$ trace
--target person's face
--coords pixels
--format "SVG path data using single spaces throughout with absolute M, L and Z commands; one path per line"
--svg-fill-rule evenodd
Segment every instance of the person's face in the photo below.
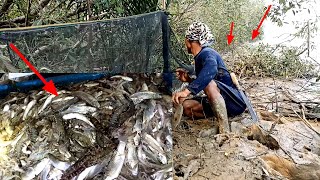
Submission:
M 191 43 L 186 37 L 185 39 L 185 43 L 188 53 L 191 54 L 192 53 L 191 48 L 192 48 Z

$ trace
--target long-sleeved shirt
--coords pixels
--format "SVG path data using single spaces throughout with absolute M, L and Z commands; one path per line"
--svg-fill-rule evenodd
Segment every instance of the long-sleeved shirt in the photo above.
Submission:
M 220 55 L 213 49 L 209 47 L 205 47 L 194 57 L 195 61 L 195 70 L 197 78 L 191 83 L 189 85 L 187 88 L 194 95 L 198 94 L 200 91 L 205 89 L 206 87 L 213 79 L 221 82 L 229 86 L 234 87 L 231 77 Z

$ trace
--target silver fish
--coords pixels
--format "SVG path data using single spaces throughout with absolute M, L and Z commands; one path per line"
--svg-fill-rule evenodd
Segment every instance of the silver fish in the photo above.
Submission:
M 145 84 L 147 83 L 143 83 L 141 89 L 141 91 L 148 91 L 149 90 L 147 85 Z
M 49 172 L 49 176 L 48 180 L 57 180 L 61 179 L 62 174 L 63 176 L 63 171 L 60 170 L 55 168 L 56 169 L 54 169 Z
M 142 120 L 139 118 L 137 118 L 136 121 L 135 125 L 134 125 L 132 133 L 133 132 L 141 132 L 142 128 Z
M 86 87 L 94 87 L 99 85 L 99 83 L 87 83 L 83 85 Z
M 160 180 L 164 179 L 165 172 L 166 173 L 168 173 L 173 171 L 172 165 L 168 165 L 168 166 L 162 169 L 151 175 L 151 177 L 155 180 Z
M 110 180 L 114 179 L 118 177 L 121 171 L 122 167 L 124 163 L 125 157 L 125 152 L 126 142 L 122 141 L 120 141 L 117 149 L 117 153 L 115 154 L 115 158 L 113 160 L 110 164 L 108 169 L 109 169 L 107 176 L 105 180 Z
M 148 101 L 147 107 L 144 111 L 143 116 L 143 126 L 144 130 L 145 128 L 148 124 L 149 122 L 154 116 L 156 112 L 155 111 L 156 102 L 153 100 L 149 100 L 151 101 Z
M 48 178 L 47 177 L 49 173 L 51 168 L 51 164 L 49 163 L 48 163 L 43 170 L 40 175 L 40 180 L 47 180 Z
M 146 155 L 143 151 L 143 147 L 144 146 L 140 145 L 139 144 L 138 149 L 137 155 L 140 163 L 147 167 L 154 168 L 158 168 L 156 169 L 162 168 L 162 165 L 160 165 L 148 162 Z
M 164 150 L 163 149 L 159 143 L 160 142 L 158 142 L 150 135 L 146 133 L 144 135 L 144 141 L 159 153 L 164 154 L 165 154 Z
M 70 167 L 71 163 L 67 162 L 60 161 L 55 157 L 51 154 L 48 154 L 49 160 L 50 158 L 50 163 L 56 168 L 60 170 L 64 171 Z
M 8 104 L 6 104 L 3 109 L 3 112 L 8 112 L 10 109 L 10 105 Z
M 51 102 L 53 103 L 57 103 L 58 102 L 70 100 L 76 97 L 68 96 L 67 97 L 59 98 L 56 99 Z
M 140 132 L 136 133 L 136 134 L 133 140 L 135 145 L 138 146 L 140 142 L 141 136 L 140 137 Z
M 109 79 L 113 80 L 114 79 L 120 79 L 131 82 L 132 80 L 133 82 L 133 79 L 129 77 L 126 76 L 116 75 L 114 76 L 113 76 Z
M 38 101 L 35 100 L 33 100 L 29 102 L 24 112 L 23 116 L 23 120 L 25 120 L 27 118 L 28 114 L 32 108 L 36 103 Z
M 149 99 L 160 99 L 163 97 L 158 93 L 157 93 L 149 91 L 145 91 L 143 92 L 138 92 L 134 94 L 131 95 L 130 98 L 133 102 L 135 105 L 140 103 L 144 100 Z
M 133 140 L 134 142 L 134 138 L 135 137 L 132 136 L 128 137 L 127 152 L 127 160 L 129 167 L 130 171 L 131 169 L 132 175 L 137 176 L 138 174 L 138 164 L 139 162 L 137 156 L 137 150 L 136 152 L 137 147 L 135 146 Z
M 72 119 L 77 119 L 81 120 L 85 122 L 91 126 L 94 127 L 94 126 L 87 117 L 81 114 L 77 113 L 68 113 L 70 114 L 65 114 L 63 117 L 63 119 L 67 120 Z
M 91 166 L 87 168 L 79 174 L 79 176 L 75 179 L 78 180 L 91 179 L 93 177 L 100 172 L 101 172 L 101 171 L 103 167 L 102 165 L 98 164 Z
M 72 113 L 76 113 L 85 114 L 92 113 L 98 110 L 97 109 L 97 108 L 89 106 L 81 106 L 77 105 L 73 105 L 71 106 L 66 110 L 61 113 L 63 114 Z
M 56 96 L 54 95 L 49 95 L 43 105 L 40 109 L 38 113 L 39 115 L 52 101 L 52 99 Z
M 44 159 L 36 165 L 35 166 L 34 168 L 29 168 L 27 172 L 26 173 L 22 175 L 22 180 L 31 180 L 33 179 L 43 171 L 46 166 L 46 165 L 50 163 L 50 160 L 47 158 Z

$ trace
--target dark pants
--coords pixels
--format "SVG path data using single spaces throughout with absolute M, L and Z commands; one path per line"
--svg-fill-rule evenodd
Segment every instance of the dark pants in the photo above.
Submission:
M 240 93 L 236 88 L 229 86 L 228 86 L 221 82 L 215 80 L 216 83 L 220 91 L 220 93 L 224 99 L 225 100 L 227 112 L 229 117 L 233 117 L 242 113 L 245 111 L 246 107 L 245 103 L 242 98 Z M 202 104 L 204 113 L 206 117 L 213 117 L 214 115 L 210 105 L 209 101 L 207 97 L 194 97 L 193 100 L 195 100 Z

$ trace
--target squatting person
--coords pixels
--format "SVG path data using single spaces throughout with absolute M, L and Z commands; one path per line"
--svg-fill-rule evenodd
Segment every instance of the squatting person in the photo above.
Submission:
M 189 82 L 189 84 L 185 90 L 173 94 L 172 101 L 176 104 L 182 103 L 184 109 L 184 113 L 186 116 L 198 118 L 211 117 L 215 116 L 218 119 L 219 133 L 225 133 L 230 132 L 230 129 L 228 121 L 228 116 L 235 116 L 243 113 L 246 108 L 246 106 L 239 92 L 233 83 L 230 75 L 220 55 L 215 50 L 210 47 L 213 44 L 214 40 L 213 36 L 208 26 L 200 22 L 195 22 L 188 27 L 185 38 L 185 43 L 189 54 L 193 55 L 195 62 L 195 69 L 196 79 L 192 81 L 189 77 L 186 70 L 180 68 L 176 70 L 177 75 L 180 80 L 185 82 Z M 203 90 L 207 97 L 195 97 L 191 99 L 185 99 L 190 94 L 195 95 Z

